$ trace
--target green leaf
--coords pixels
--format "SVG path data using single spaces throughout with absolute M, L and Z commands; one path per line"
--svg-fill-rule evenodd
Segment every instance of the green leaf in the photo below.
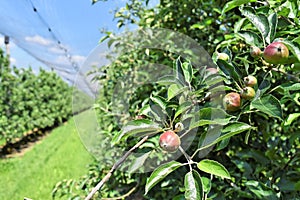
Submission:
M 264 79 L 260 84 L 256 92 L 256 95 L 253 100 L 254 101 L 262 96 L 263 96 L 263 95 L 271 86 L 270 82 L 269 81 Z
M 206 27 L 204 24 L 194 24 L 189 28 L 193 30 L 196 29 L 202 29 Z
M 232 78 L 237 82 L 239 82 L 241 76 L 239 75 L 238 70 L 238 69 L 234 67 L 234 66 L 230 64 L 226 61 L 222 60 L 218 60 L 217 63 L 219 67 L 224 73 L 226 75 Z
M 184 62 L 182 65 L 183 72 L 184 74 L 185 80 L 187 83 L 191 83 L 193 75 L 193 68 L 191 62 Z
M 246 18 L 242 18 L 240 19 L 235 23 L 234 28 L 234 33 L 238 33 L 242 28 L 243 23 L 244 25 L 245 20 L 248 20 Z
M 231 87 L 226 85 L 219 85 L 215 87 L 211 87 L 210 86 L 209 91 L 213 94 L 220 92 L 229 91 L 233 91 L 235 90 Z
M 234 0 L 227 2 L 224 6 L 222 10 L 222 15 L 223 15 L 227 12 L 241 5 L 246 4 L 250 2 L 256 2 L 256 0 Z
M 205 79 L 205 85 L 206 83 L 209 87 L 210 86 L 214 85 L 218 83 L 223 83 L 223 82 L 226 78 L 219 75 L 215 75 L 217 76 L 208 76 L 210 77 Z
M 144 115 L 149 116 L 149 115 L 151 111 L 151 109 L 149 104 L 147 104 L 141 108 L 139 113 L 140 115 Z
M 185 102 L 180 105 L 179 106 L 176 111 L 174 116 L 174 120 L 175 119 L 181 114 L 185 112 L 189 109 L 191 108 L 192 104 L 192 103 L 188 101 L 186 102 Z
M 190 116 L 185 116 L 188 117 L 193 117 L 195 121 L 190 124 L 190 129 L 192 129 L 201 126 L 212 124 L 226 125 L 227 124 L 230 122 L 231 117 L 227 118 L 225 117 L 229 115 L 224 111 L 225 110 L 219 108 L 207 107 L 208 108 L 203 108 L 196 112 L 191 114 Z
M 203 188 L 204 193 L 208 193 L 207 194 L 210 192 L 211 188 L 211 180 L 209 178 L 202 176 L 204 177 L 201 177 Z
M 283 92 L 295 91 L 299 91 L 300 89 L 300 83 L 296 83 L 290 86 L 279 86 L 285 91 Z
M 254 109 L 253 108 L 257 109 L 262 112 L 268 114 L 269 116 L 276 117 L 282 120 L 282 112 L 281 105 L 278 99 L 275 97 L 271 95 L 269 95 L 253 100 L 250 105 L 250 109 Z
M 287 95 L 287 97 L 290 93 L 290 91 L 296 91 L 300 90 L 300 83 L 296 83 L 292 85 L 286 85 L 288 86 L 282 85 L 280 85 L 276 87 L 277 88 L 273 90 L 276 91 L 280 93 L 281 94 Z
M 197 171 L 194 170 L 189 172 L 185 175 L 184 183 L 185 187 L 185 199 L 190 200 L 199 200 L 203 198 L 203 189 L 201 177 Z
M 161 109 L 165 110 L 166 108 L 167 102 L 163 97 L 157 96 L 152 96 L 151 94 L 150 98 L 154 103 L 158 104 L 161 108 Z
M 219 151 L 227 147 L 230 141 L 230 138 L 226 138 L 228 139 L 225 139 L 221 141 L 216 145 L 215 150 L 215 151 Z
M 175 84 L 179 85 L 184 86 L 174 75 L 166 75 L 160 78 L 159 79 L 156 83 L 160 84 L 161 85 L 170 85 Z
M 285 1 L 285 3 L 281 4 L 280 9 L 280 10 L 282 9 L 286 11 L 287 12 L 279 12 L 280 14 L 292 19 L 297 18 L 297 13 L 299 13 L 299 3 L 300 2 L 296 1 L 288 0 L 290 1 Z M 298 15 L 299 17 L 299 14 Z
M 209 107 L 205 107 L 207 108 L 203 108 L 199 110 L 199 118 L 202 119 L 217 119 L 215 118 L 220 119 L 220 118 L 222 119 L 226 117 L 227 116 L 229 115 L 225 112 L 225 110 L 219 108 Z
M 158 104 L 157 104 L 150 99 L 149 103 L 151 112 L 150 117 L 152 113 L 152 117 L 156 118 L 154 119 L 160 122 L 165 122 L 166 118 L 167 120 L 168 115 L 165 109 L 164 109 Z
M 242 15 L 243 15 L 258 29 L 261 34 L 263 39 L 267 39 L 266 38 L 268 35 L 270 30 L 268 18 L 265 15 L 261 14 L 256 15 L 255 12 L 255 10 L 251 7 L 243 7 L 241 10 Z
M 275 12 L 273 13 L 268 16 L 269 26 L 270 31 L 269 32 L 267 37 L 266 38 L 267 43 L 270 43 L 273 39 L 275 37 L 278 20 L 277 15 Z
M 183 164 L 175 161 L 170 161 L 172 162 L 169 162 L 159 166 L 159 167 L 155 169 L 147 180 L 145 188 L 145 195 L 149 192 L 151 188 L 153 188 L 156 184 L 162 180 L 168 175 L 174 171 L 178 168 L 182 166 L 183 166 Z
M 229 123 L 230 122 L 230 118 L 224 118 L 226 119 L 222 119 L 206 120 L 200 120 L 191 124 L 190 127 L 190 129 L 194 129 L 194 128 L 206 125 L 210 125 L 214 124 L 217 125 L 215 124 L 220 125 L 225 125 Z
M 157 120 L 163 122 L 163 120 L 166 124 L 166 121 L 165 120 L 173 115 L 173 109 L 178 107 L 178 103 L 177 103 L 173 101 L 168 101 L 164 98 L 159 96 L 151 96 L 149 102 L 152 113 Z
M 249 125 L 245 123 L 239 122 L 232 122 L 234 123 L 230 123 L 223 128 L 219 137 L 213 141 L 207 144 L 208 143 L 204 143 L 204 145 L 201 145 L 200 150 L 205 149 L 211 146 L 216 144 L 221 141 L 229 138 L 237 134 L 244 132 L 244 131 L 252 129 L 252 126 Z M 204 139 L 203 140 L 205 140 L 205 138 L 210 137 L 210 135 L 206 135 Z M 209 138 L 208 141 L 210 141 Z M 218 130 L 217 128 L 216 130 Z M 214 132 L 213 130 L 212 132 Z M 215 134 L 217 134 L 216 132 Z
M 180 59 L 180 57 L 178 57 L 175 62 L 174 67 L 175 77 L 179 80 L 181 81 L 179 82 L 185 83 L 184 73 L 183 70 L 182 63 Z
M 276 200 L 278 199 L 275 192 L 270 188 L 268 187 L 264 184 L 257 181 L 252 180 L 245 182 L 246 187 L 252 192 L 260 199 L 265 199 Z
M 228 171 L 223 165 L 216 161 L 207 159 L 203 159 L 205 160 L 201 160 L 197 165 L 198 168 L 202 171 L 213 175 L 218 176 L 222 178 L 225 178 L 230 179 L 231 177 Z
M 206 107 L 201 109 L 196 111 L 196 112 L 190 114 L 194 115 L 196 120 L 202 119 L 203 120 L 220 119 L 220 118 L 222 119 L 226 117 L 227 116 L 229 116 L 223 109 L 219 108 L 210 107 Z
M 172 84 L 168 89 L 168 100 L 170 100 L 181 93 L 187 90 L 189 88 L 187 87 L 182 87 L 176 84 Z
M 132 162 L 128 171 L 128 173 L 133 173 L 143 166 L 145 161 L 146 161 L 146 160 L 150 155 L 152 152 L 153 151 L 148 151 L 150 152 L 145 153 L 140 156 L 136 157 L 133 162 Z
M 115 135 L 112 141 L 112 145 L 114 145 L 120 141 L 121 139 L 126 138 L 130 136 L 135 135 L 138 137 L 140 137 L 148 135 L 152 135 L 163 131 L 158 124 L 150 120 L 143 119 L 139 119 L 130 122 L 125 125 L 118 134 Z
M 251 31 L 239 31 L 237 34 L 237 36 L 241 38 L 248 44 L 254 46 L 259 46 L 261 42 L 261 38 L 255 33 Z
M 288 118 L 285 120 L 284 126 L 288 126 L 295 120 L 299 117 L 300 117 L 300 113 L 292 113 L 294 114 L 289 114 Z

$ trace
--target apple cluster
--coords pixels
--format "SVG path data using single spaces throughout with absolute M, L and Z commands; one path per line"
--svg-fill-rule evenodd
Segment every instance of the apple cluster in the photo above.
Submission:
M 254 98 L 256 93 L 254 89 L 254 88 L 257 84 L 257 78 L 251 75 L 246 76 L 248 77 L 244 77 L 244 86 L 241 90 L 240 93 L 235 92 L 231 92 L 225 95 L 223 99 L 223 103 L 224 107 L 227 111 L 232 112 L 239 110 L 241 106 L 242 102 L 241 103 L 241 98 L 245 100 L 250 100 Z M 263 57 L 265 61 L 271 64 L 281 64 L 287 61 L 289 55 L 289 51 L 287 47 L 281 42 L 273 42 L 266 47 L 263 52 L 259 48 L 255 46 L 251 46 L 250 55 L 255 58 L 259 58 Z M 219 55 L 218 58 L 221 59 L 226 60 L 224 55 Z
M 249 75 L 243 78 L 244 83 L 244 87 L 240 89 L 240 92 L 231 92 L 225 95 L 223 99 L 223 105 L 226 111 L 232 112 L 237 111 L 241 108 L 242 103 L 242 99 L 246 100 L 250 100 L 254 98 L 256 94 L 254 87 L 257 85 L 257 81 L 256 77 L 252 75 Z M 258 47 L 252 46 L 250 51 L 250 55 L 255 58 L 259 58 L 263 57 L 266 62 L 273 64 L 278 64 L 282 63 L 288 59 L 289 53 L 288 49 L 283 43 L 279 42 L 273 42 L 264 49 L 263 53 Z M 181 122 L 175 126 L 175 130 L 168 130 L 161 134 L 159 140 L 159 144 L 162 149 L 170 153 L 176 152 L 180 146 L 181 142 L 180 137 L 176 133 L 183 129 Z M 217 58 L 222 60 L 229 61 L 229 55 L 225 53 L 218 53 Z M 218 73 L 218 70 L 215 68 L 208 68 L 207 71 L 212 74 Z
M 245 87 L 241 89 L 240 93 L 235 92 L 231 92 L 225 95 L 225 96 L 223 99 L 223 104 L 226 111 L 233 112 L 239 110 L 242 104 L 241 99 L 241 98 L 245 100 L 250 100 L 254 98 L 256 93 L 253 87 L 257 85 L 257 80 L 255 76 L 249 75 L 248 76 L 243 78 Z

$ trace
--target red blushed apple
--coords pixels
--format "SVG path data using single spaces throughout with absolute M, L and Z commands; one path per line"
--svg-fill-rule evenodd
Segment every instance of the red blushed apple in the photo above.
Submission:
M 241 105 L 241 101 L 240 96 L 239 94 L 235 92 L 231 92 L 231 93 L 226 94 L 224 98 L 223 99 L 223 104 L 225 108 L 225 110 L 230 111 L 236 111 L 240 109 Z
M 171 153 L 176 151 L 179 147 L 181 143 L 179 136 L 174 132 L 174 131 L 170 130 L 165 132 L 160 136 L 159 140 L 159 144 L 162 149 L 166 151 Z
M 289 51 L 288 49 L 283 43 L 279 42 L 273 42 L 265 48 L 263 55 L 264 59 L 269 63 L 273 64 L 277 64 L 284 63 L 287 59 L 289 55 Z

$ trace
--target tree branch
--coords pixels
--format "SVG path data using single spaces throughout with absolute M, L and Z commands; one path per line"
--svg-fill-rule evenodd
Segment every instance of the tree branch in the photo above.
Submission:
M 127 152 L 117 161 L 106 175 L 93 189 L 88 195 L 85 199 L 86 200 L 90 200 L 98 190 L 100 190 L 103 186 L 109 179 L 114 172 L 127 158 L 132 152 L 145 142 L 148 138 L 148 136 L 146 136 L 141 140 Z

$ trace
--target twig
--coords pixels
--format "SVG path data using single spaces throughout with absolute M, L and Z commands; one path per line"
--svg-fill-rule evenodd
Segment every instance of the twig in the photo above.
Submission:
M 191 158 L 184 150 L 180 145 L 179 148 L 179 149 L 181 152 L 185 157 L 187 159 L 190 170 L 191 172 L 192 170 L 192 166 L 191 165 L 193 162 Z
M 88 195 L 85 199 L 86 200 L 90 200 L 98 190 L 100 190 L 102 187 L 109 179 L 114 172 L 127 158 L 132 152 L 145 142 L 148 138 L 148 136 L 146 136 L 141 139 L 143 140 L 141 140 L 127 152 L 117 161 L 106 175 L 93 189 Z
M 138 185 L 138 183 L 136 186 L 131 189 L 125 194 L 121 196 L 117 197 L 108 198 L 104 198 L 101 200 L 115 200 L 124 199 L 124 198 L 129 196 L 131 194 L 137 189 Z
M 288 166 L 297 155 L 297 153 L 296 153 L 291 157 L 290 157 L 287 163 L 286 163 L 282 169 L 285 170 L 286 170 L 286 169 Z
M 288 72 L 281 71 L 281 70 L 276 68 L 272 68 L 272 71 L 275 71 L 283 74 L 290 77 L 295 80 L 295 81 L 300 82 L 300 79 L 296 76 L 292 74 L 286 73 Z

